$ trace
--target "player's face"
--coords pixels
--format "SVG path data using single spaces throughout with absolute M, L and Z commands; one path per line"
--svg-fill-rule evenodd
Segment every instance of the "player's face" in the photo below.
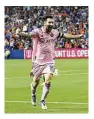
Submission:
M 44 24 L 48 30 L 51 30 L 53 28 L 54 24 L 54 20 L 50 18 L 48 18 L 44 23 Z

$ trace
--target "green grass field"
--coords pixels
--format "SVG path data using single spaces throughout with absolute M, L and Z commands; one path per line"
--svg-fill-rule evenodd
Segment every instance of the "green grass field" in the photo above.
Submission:
M 60 60 L 56 60 L 56 67 L 59 71 L 59 75 L 54 77 L 52 80 L 52 86 L 49 94 L 46 100 L 47 104 L 48 110 L 42 110 L 40 104 L 39 104 L 41 96 L 42 90 L 42 86 L 39 85 L 37 91 L 37 106 L 33 107 L 30 101 L 31 101 L 31 97 L 30 86 L 31 81 L 32 81 L 29 76 L 29 73 L 31 69 L 31 60 L 5 60 L 5 87 L 4 85 L 5 91 L 5 113 L 88 113 L 88 59 L 62 59 Z M 40 83 L 41 84 L 42 82 L 42 78 Z

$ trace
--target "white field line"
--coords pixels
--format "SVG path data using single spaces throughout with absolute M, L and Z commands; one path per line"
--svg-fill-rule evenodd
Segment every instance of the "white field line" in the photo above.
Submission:
M 4 78 L 7 79 L 20 79 L 18 78 L 22 79 L 26 79 L 31 77 L 10 77 L 8 78 Z
M 59 76 L 64 75 L 66 76 L 68 76 L 71 75 L 69 76 L 76 75 L 87 75 L 89 73 L 73 73 L 69 74 L 59 74 L 55 76 Z M 27 79 L 31 77 L 9 77 L 4 79 L 19 79 L 17 78 L 23 79 Z
M 85 71 L 89 69 L 74 69 L 72 70 L 60 70 L 62 71 L 57 70 L 60 72 L 74 72 Z
M 87 75 L 89 73 L 73 73 L 69 74 L 59 74 L 56 76 L 67 75 Z
M 81 105 L 87 105 L 89 103 L 85 103 L 81 102 L 83 103 L 79 102 L 47 102 L 45 103 L 54 104 L 68 104 Z M 31 101 L 4 101 L 7 103 L 31 103 Z

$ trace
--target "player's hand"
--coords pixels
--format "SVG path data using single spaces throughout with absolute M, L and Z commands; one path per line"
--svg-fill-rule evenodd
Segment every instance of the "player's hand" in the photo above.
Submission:
M 20 35 L 21 29 L 18 29 L 16 33 L 16 35 Z
M 57 76 L 58 74 L 58 69 L 55 69 L 54 74 L 55 75 Z

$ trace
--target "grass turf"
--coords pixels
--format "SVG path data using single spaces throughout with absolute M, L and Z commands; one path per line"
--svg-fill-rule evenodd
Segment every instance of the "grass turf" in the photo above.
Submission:
M 49 94 L 46 100 L 47 104 L 48 110 L 42 110 L 40 104 L 39 104 L 41 96 L 42 90 L 42 86 L 39 85 L 37 91 L 37 106 L 33 107 L 31 104 L 31 99 L 30 84 L 32 80 L 30 79 L 29 74 L 29 73 L 31 69 L 31 60 L 5 60 L 5 113 L 88 113 L 88 59 L 57 59 L 56 62 L 55 66 L 59 71 L 59 75 L 54 77 L 52 80 L 52 86 Z M 42 83 L 42 78 L 41 81 L 40 83 Z

